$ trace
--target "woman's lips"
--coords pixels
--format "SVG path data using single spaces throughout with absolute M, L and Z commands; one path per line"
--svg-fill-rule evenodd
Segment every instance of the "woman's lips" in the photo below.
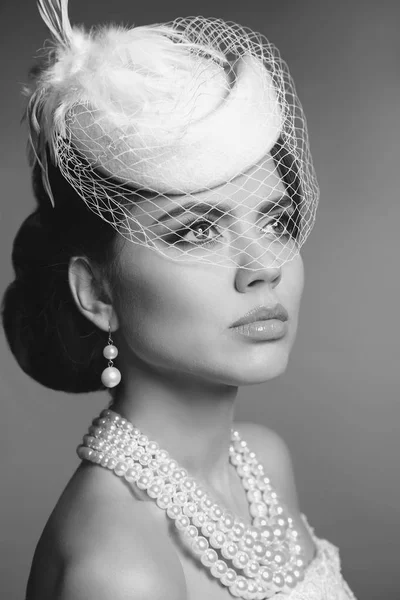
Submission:
M 267 320 L 262 320 L 240 325 L 232 328 L 234 331 L 250 338 L 264 340 L 273 340 L 282 338 L 288 331 L 288 322 L 277 319 L 269 319 Z
M 279 303 L 271 307 L 265 306 L 265 305 L 254 308 L 232 324 L 231 327 L 237 327 L 241 325 L 249 324 L 255 322 L 270 320 L 278 320 L 282 322 L 288 320 L 288 311 Z

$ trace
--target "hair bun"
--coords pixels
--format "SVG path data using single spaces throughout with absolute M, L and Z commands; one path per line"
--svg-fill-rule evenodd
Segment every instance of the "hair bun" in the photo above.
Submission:
M 76 393 L 104 390 L 100 377 L 104 364 L 102 352 L 105 335 L 78 311 L 69 288 L 68 271 L 70 257 L 84 254 L 102 265 L 115 237 L 114 230 L 91 212 L 60 175 L 53 165 L 50 170 L 51 184 L 59 199 L 57 207 L 52 208 L 42 182 L 39 170 L 35 167 L 33 175 L 33 186 L 39 206 L 23 221 L 15 237 L 12 253 L 12 262 L 16 277 L 5 291 L 1 306 L 3 326 L 10 349 L 23 371 L 41 384 L 52 389 Z

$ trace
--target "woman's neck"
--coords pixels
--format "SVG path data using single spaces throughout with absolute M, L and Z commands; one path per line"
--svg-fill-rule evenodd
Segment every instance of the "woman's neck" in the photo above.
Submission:
M 151 373 L 137 368 L 130 372 L 130 377 L 124 377 L 123 385 L 119 385 L 115 392 L 114 400 L 111 408 L 126 418 L 169 453 L 172 457 L 193 476 L 203 481 L 218 492 L 227 494 L 230 479 L 229 452 L 230 437 L 233 424 L 234 406 L 238 388 L 234 386 L 218 385 L 196 378 L 191 373 L 178 375 L 147 367 Z

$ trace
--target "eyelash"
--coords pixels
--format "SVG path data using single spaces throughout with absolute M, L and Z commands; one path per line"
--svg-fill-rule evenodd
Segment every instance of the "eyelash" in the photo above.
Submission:
M 203 242 L 184 241 L 180 239 L 193 230 L 190 229 L 194 226 L 198 226 L 202 224 L 206 224 L 211 227 L 207 227 L 206 231 L 212 228 L 216 227 L 213 223 L 205 219 L 194 219 L 186 224 L 185 222 L 186 227 L 178 231 L 172 236 L 166 239 L 167 243 L 183 246 L 191 246 L 212 247 L 216 245 L 221 234 L 220 234 L 214 239 Z M 275 218 L 270 219 L 268 225 L 273 221 L 280 223 L 283 221 L 287 233 L 281 234 L 287 237 L 293 236 L 293 232 L 287 229 L 287 225 L 293 215 L 283 212 Z M 292 222 L 292 228 L 294 228 L 293 221 Z

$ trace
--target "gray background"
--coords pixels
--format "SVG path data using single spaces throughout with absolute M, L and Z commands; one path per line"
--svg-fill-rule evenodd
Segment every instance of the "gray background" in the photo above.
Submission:
M 202 0 L 134 3 L 127 0 L 72 2 L 70 8 L 73 22 L 99 23 L 111 20 L 139 25 L 195 14 L 227 18 L 261 31 L 276 44 L 289 64 L 308 119 L 313 154 L 322 192 L 316 227 L 302 250 L 307 274 L 298 335 L 286 374 L 265 384 L 241 389 L 237 418 L 262 422 L 278 431 L 285 438 L 292 452 L 301 505 L 320 537 L 326 537 L 340 547 L 344 574 L 359 600 L 400 599 L 399 565 L 400 503 L 399 452 L 400 407 L 399 380 L 399 176 L 400 11 L 398 2 L 289 0 L 285 2 Z M 74 451 L 90 420 L 106 402 L 106 394 L 68 395 L 45 389 L 24 375 L 7 349 L 2 331 L 0 335 L 1 425 L 1 559 L 3 599 L 22 599 L 34 548 L 48 516 L 78 462 Z M 18 125 L 23 105 L 19 92 L 31 59 L 48 35 L 32 0 L 3 1 L 0 8 L 1 104 L 1 291 L 11 279 L 10 254 L 13 237 L 22 220 L 34 206 L 25 158 L 25 128 Z

